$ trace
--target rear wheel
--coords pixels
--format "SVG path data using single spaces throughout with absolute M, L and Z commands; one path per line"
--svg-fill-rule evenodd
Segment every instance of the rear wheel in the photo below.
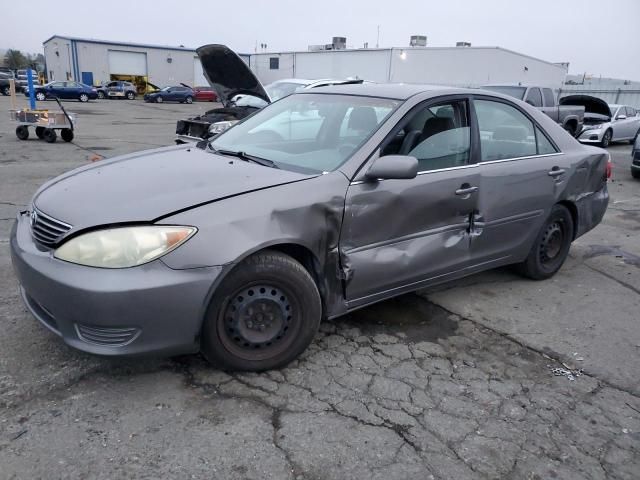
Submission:
M 45 127 L 39 126 L 35 128 L 35 131 L 36 135 L 39 139 L 43 139 L 43 138 Z
M 632 177 L 635 179 L 640 179 L 640 170 L 638 170 L 632 169 L 634 170 L 631 170 Z
M 129 100 L 134 100 L 135 98 L 135 93 L 131 91 L 129 91 L 128 93 L 127 91 L 126 98 Z
M 192 104 L 193 102 L 193 98 L 191 96 L 187 96 L 185 100 L 186 103 L 188 104 Z
M 18 139 L 23 140 L 27 140 L 29 136 L 29 134 L 28 127 L 24 125 L 21 125 L 16 128 L 16 135 Z
M 322 312 L 320 296 L 313 280 L 305 268 L 293 258 L 275 251 L 264 251 L 249 257 L 230 272 L 215 293 L 205 318 L 202 335 L 202 351 L 209 361 L 224 368 L 235 370 L 261 371 L 281 367 L 289 363 L 304 351 L 312 341 L 319 326 Z
M 43 139 L 48 143 L 55 143 L 57 139 L 57 135 L 54 129 L 45 128 L 43 132 Z
M 72 130 L 67 128 L 61 130 L 61 138 L 66 142 L 70 142 L 74 139 L 74 134 Z
M 604 134 L 601 143 L 602 148 L 606 148 L 610 145 L 612 137 L 612 130 L 608 129 Z
M 550 278 L 560 269 L 567 257 L 574 234 L 574 226 L 572 217 L 568 209 L 562 205 L 557 204 L 553 206 L 550 214 L 540 231 L 527 258 L 518 268 L 521 274 L 531 279 L 538 280 Z
M 10 87 L 8 86 L 6 86 L 2 88 L 2 91 L 1 91 L 4 96 L 6 96 L 10 95 Z
M 85 93 L 81 93 L 79 96 L 79 101 L 83 103 L 88 102 L 89 98 L 87 94 Z
M 101 91 L 98 91 L 97 94 L 98 95 L 98 99 L 104 99 L 105 97 L 105 93 Z

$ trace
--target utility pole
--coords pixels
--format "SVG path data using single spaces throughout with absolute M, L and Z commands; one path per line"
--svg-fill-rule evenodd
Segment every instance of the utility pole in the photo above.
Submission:
M 380 30 L 380 25 L 377 25 L 377 35 L 376 48 L 379 48 L 379 44 Z

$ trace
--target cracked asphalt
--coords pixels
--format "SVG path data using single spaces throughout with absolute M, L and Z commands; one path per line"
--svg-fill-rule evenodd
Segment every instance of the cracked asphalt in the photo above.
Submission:
M 8 252 L 8 235 L 15 213 L 26 205 L 36 188 L 47 179 L 86 162 L 93 153 L 109 156 L 171 143 L 176 118 L 207 109 L 211 104 L 149 106 L 140 102 L 100 101 L 87 104 L 67 103 L 80 116 L 75 144 L 17 141 L 6 115 L 0 117 L 0 479 L 64 478 L 352 479 L 636 479 L 640 477 L 640 316 L 640 184 L 629 176 L 630 146 L 613 145 L 614 179 L 610 186 L 612 200 L 603 224 L 573 244 L 569 261 L 554 279 L 540 283 L 524 280 L 505 269 L 487 272 L 449 285 L 384 302 L 323 325 L 309 351 L 285 369 L 258 374 L 232 374 L 211 368 L 201 357 L 106 359 L 72 351 L 35 321 L 21 303 Z M 551 373 L 556 367 L 585 371 L 573 380 Z M 9 99 L 0 96 L 0 112 L 9 109 Z

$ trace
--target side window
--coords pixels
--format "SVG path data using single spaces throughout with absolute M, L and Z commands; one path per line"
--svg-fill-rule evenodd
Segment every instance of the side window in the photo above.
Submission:
M 536 133 L 537 153 L 540 155 L 557 153 L 557 151 L 553 145 L 544 134 L 537 126 L 535 129 Z
M 270 65 L 270 69 L 273 70 L 278 70 L 279 68 L 279 58 L 277 57 L 272 57 L 269 59 Z
M 544 101 L 544 105 L 547 107 L 551 107 L 555 105 L 555 97 L 552 89 L 548 88 L 545 88 L 541 91 L 543 91 Z
M 395 137 L 388 140 L 381 150 L 383 155 L 397 154 L 417 157 L 419 164 L 419 171 L 428 171 L 465 165 L 469 163 L 470 153 L 470 133 L 468 107 L 467 102 L 463 100 L 443 103 L 422 108 L 410 114 L 404 121 L 404 127 Z
M 481 161 L 488 161 L 523 157 L 537 154 L 536 140 L 533 123 L 522 113 L 514 107 L 500 102 L 485 100 L 478 100 L 474 102 L 481 139 Z
M 627 106 L 626 109 L 627 113 L 627 117 L 632 117 L 636 116 L 636 112 L 634 108 Z
M 535 107 L 542 107 L 542 97 L 540 91 L 540 89 L 536 87 L 537 88 L 530 88 L 528 92 L 526 99 L 525 97 L 525 102 Z

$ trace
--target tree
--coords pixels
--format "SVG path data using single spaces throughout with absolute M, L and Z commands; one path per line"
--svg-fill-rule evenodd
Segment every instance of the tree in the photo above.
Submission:
M 20 69 L 28 66 L 28 60 L 22 52 L 18 50 L 13 49 L 9 49 L 6 53 L 5 58 L 5 62 L 6 66 L 12 69 Z

